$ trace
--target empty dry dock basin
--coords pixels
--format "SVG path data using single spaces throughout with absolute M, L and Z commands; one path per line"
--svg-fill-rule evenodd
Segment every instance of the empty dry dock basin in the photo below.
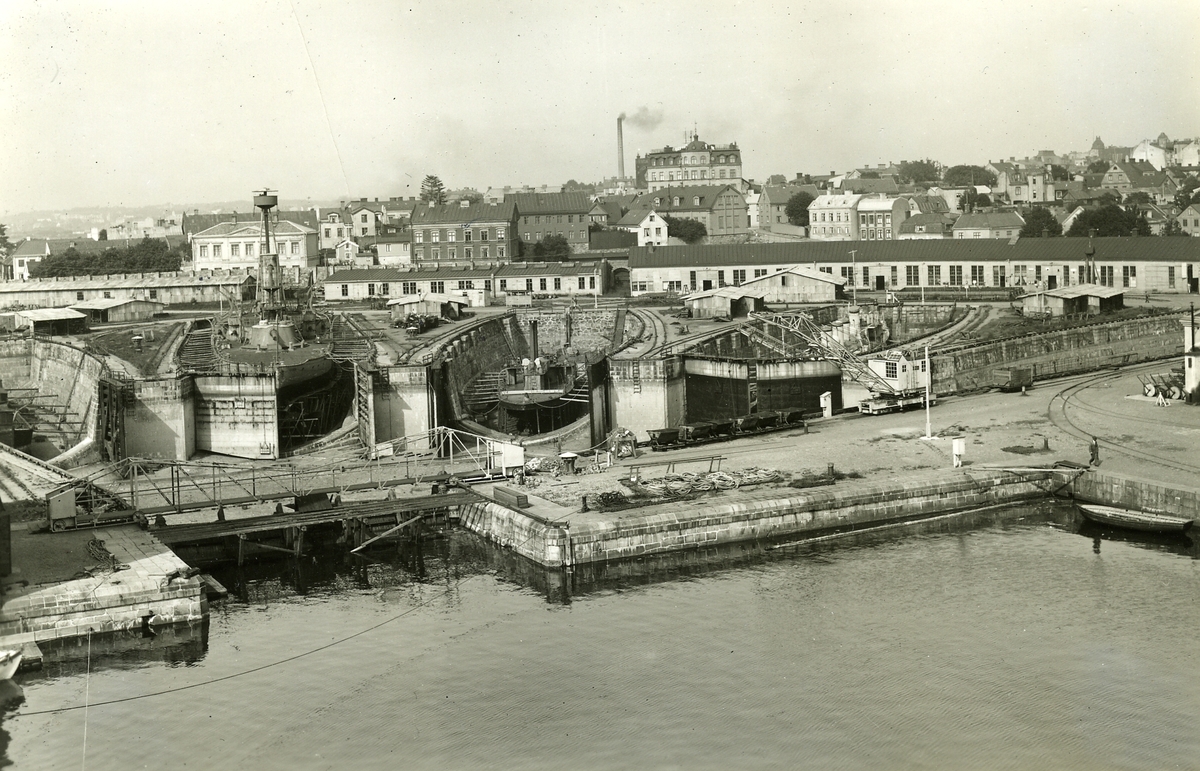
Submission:
M 916 475 L 902 482 L 847 484 L 843 487 L 796 491 L 776 489 L 647 506 L 636 514 L 606 519 L 602 513 L 585 522 L 555 522 L 489 502 L 471 502 L 460 509 L 461 525 L 542 565 L 553 567 L 619 559 L 753 539 L 770 539 L 837 528 L 862 526 L 1047 497 L 1068 479 L 1051 470 L 1004 471 L 987 468 Z

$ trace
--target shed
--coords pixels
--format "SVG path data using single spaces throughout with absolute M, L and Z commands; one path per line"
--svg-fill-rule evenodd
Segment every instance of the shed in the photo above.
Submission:
M 825 303 L 844 299 L 844 286 L 847 279 L 826 272 L 805 266 L 795 265 L 743 281 L 742 286 L 751 287 L 761 292 L 766 303 Z
M 424 292 L 418 295 L 409 295 L 389 300 L 387 305 L 391 312 L 392 319 L 397 320 L 405 318 L 411 314 L 428 315 L 451 318 L 458 318 L 461 308 L 470 304 L 468 297 L 439 293 Z
M 166 304 L 162 302 L 132 298 L 100 298 L 76 303 L 70 306 L 73 309 L 87 314 L 94 323 L 145 321 L 164 311 Z
M 16 322 L 16 328 L 21 329 L 32 328 L 35 334 L 55 335 L 79 334 L 88 332 L 88 315 L 68 308 L 55 308 L 53 309 L 36 309 L 22 310 L 13 312 Z
M 1027 294 L 1022 298 L 1022 310 L 1025 315 L 1045 315 L 1054 316 L 1109 313 L 1123 308 L 1123 289 L 1092 284 L 1079 284 Z
M 764 310 L 764 298 L 761 290 L 739 286 L 727 286 L 715 289 L 705 290 L 686 295 L 683 299 L 694 318 L 712 318 L 722 316 L 730 318 L 745 316 L 752 312 Z

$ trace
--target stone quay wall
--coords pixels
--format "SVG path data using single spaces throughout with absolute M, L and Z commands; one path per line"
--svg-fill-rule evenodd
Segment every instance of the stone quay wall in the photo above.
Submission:
M 1080 500 L 1133 509 L 1139 509 L 1189 518 L 1195 520 L 1200 518 L 1200 488 L 1170 485 L 1093 469 L 1083 472 L 1058 471 L 1062 484 L 1056 484 L 1055 488 L 1063 487 L 1063 493 Z

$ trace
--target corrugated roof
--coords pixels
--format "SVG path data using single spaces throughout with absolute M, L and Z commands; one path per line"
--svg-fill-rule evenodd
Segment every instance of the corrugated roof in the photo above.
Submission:
M 498 268 L 495 273 L 496 277 L 503 278 L 517 276 L 540 276 L 592 274 L 600 270 L 601 262 L 597 260 L 573 260 L 568 262 L 525 262 L 509 263 Z
M 15 313 L 31 321 L 48 321 L 70 319 L 83 319 L 88 318 L 86 314 L 67 308 L 49 308 L 47 309 L 32 309 L 17 311 Z
M 157 305 L 165 308 L 167 304 L 157 301 L 138 298 L 102 298 L 74 303 L 69 307 L 80 310 L 105 310 L 133 303 L 145 303 Z
M 630 268 L 697 267 L 785 264 L 851 264 L 850 250 L 855 250 L 857 263 L 985 262 L 1024 261 L 1043 264 L 1085 261 L 1089 242 L 1094 249 L 1097 262 L 1137 262 L 1194 263 L 1200 261 L 1200 239 L 1143 237 L 1081 238 L 1021 238 L 1012 243 L 1006 239 L 968 239 L 822 242 L 818 241 L 772 243 L 630 247 Z
M 983 212 L 966 214 L 960 216 L 953 226 L 954 230 L 975 229 L 1021 229 L 1025 224 L 1023 219 L 1016 212 Z
M 685 301 L 701 299 L 714 296 L 723 297 L 735 300 L 750 297 L 761 299 L 766 298 L 766 292 L 760 289 L 748 288 L 741 286 L 728 286 L 694 292 L 684 295 L 681 299 Z
M 1080 284 L 1052 289 L 1033 293 L 1034 295 L 1043 294 L 1047 296 L 1069 299 L 1085 296 L 1093 297 L 1108 298 L 1124 294 L 1124 288 L 1110 287 L 1094 284 Z
M 182 230 L 185 236 L 191 235 L 202 231 L 222 222 L 261 222 L 262 217 L 261 212 L 234 212 L 211 214 L 184 214 L 182 221 Z M 315 229 L 318 225 L 316 212 L 308 210 L 302 211 L 282 211 L 277 209 L 272 212 L 271 221 L 273 225 L 280 221 L 290 221 Z
M 204 285 L 239 286 L 253 279 L 249 274 L 210 276 L 184 275 L 180 276 L 155 276 L 139 274 L 126 274 L 122 276 L 113 276 L 63 279 L 54 280 L 48 279 L 33 280 L 22 282 L 0 282 L 0 294 L 11 294 L 47 291 L 113 290 L 128 289 L 190 287 Z
M 453 303 L 461 305 L 469 305 L 469 301 L 467 297 L 440 293 L 424 292 L 417 295 L 408 295 L 403 297 L 391 299 L 387 302 L 387 306 L 416 304 L 420 302 Z

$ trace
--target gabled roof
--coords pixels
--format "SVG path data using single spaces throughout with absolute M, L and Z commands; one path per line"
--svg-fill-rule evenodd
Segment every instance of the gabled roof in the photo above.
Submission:
M 844 192 L 861 193 L 878 193 L 893 194 L 898 193 L 900 188 L 895 178 L 890 176 L 877 179 L 868 179 L 860 178 L 844 180 L 840 187 Z
M 771 205 L 784 205 L 795 195 L 802 192 L 807 193 L 815 199 L 822 193 L 817 186 L 812 184 L 794 185 L 768 185 L 763 187 L 759 202 L 762 207 L 764 198 Z
M 986 212 L 965 214 L 958 218 L 953 226 L 953 230 L 980 229 L 1020 229 L 1025 225 L 1024 220 L 1015 212 Z
M 592 203 L 589 195 L 584 192 L 561 192 L 559 193 L 511 193 L 504 196 L 505 203 L 514 203 L 516 207 L 518 216 L 565 213 L 586 213 L 591 209 Z
M 262 236 L 262 222 L 225 222 L 217 224 L 207 229 L 194 234 L 193 238 L 207 238 L 240 237 L 253 238 Z M 315 233 L 317 229 L 285 220 L 271 225 L 270 232 L 272 237 L 280 236 L 289 237 L 306 235 Z
M 639 208 L 631 209 L 614 224 L 619 227 L 626 227 L 639 226 L 648 216 L 656 210 L 652 207 L 648 208 Z
M 943 213 L 918 213 L 901 222 L 897 229 L 898 234 L 917 233 L 917 226 L 924 226 L 926 233 L 935 233 L 944 234 L 952 229 L 955 219 Z
M 45 309 L 31 309 L 15 311 L 15 313 L 33 322 L 42 321 L 50 321 L 68 319 L 86 319 L 88 315 L 68 308 L 47 308 Z
M 1125 294 L 1121 287 L 1110 287 L 1094 284 L 1078 284 L 1069 286 L 1059 287 L 1055 289 L 1035 292 L 1030 294 L 1037 295 L 1043 295 L 1067 299 L 1079 297 L 1094 297 L 1107 298 Z
M 408 295 L 389 300 L 386 304 L 387 306 L 416 304 L 422 302 L 433 302 L 441 304 L 453 303 L 460 305 L 469 305 L 469 301 L 466 297 L 459 295 L 453 295 L 442 293 L 423 292 L 417 295 Z
M 513 202 L 507 200 L 501 203 L 476 203 L 466 206 L 457 204 L 435 205 L 421 204 L 414 209 L 411 218 L 412 227 L 440 225 L 467 225 L 494 223 L 511 223 L 516 217 L 516 208 Z
M 744 281 L 742 286 L 751 285 L 757 282 L 762 282 L 783 274 L 796 275 L 811 280 L 834 284 L 841 286 L 846 284 L 847 279 L 802 265 L 794 265 L 779 271 L 773 272 Z
M 847 193 L 826 193 L 815 198 L 810 204 L 808 208 L 811 210 L 817 209 L 853 207 L 857 205 L 863 196 L 859 194 Z
M 907 197 L 915 203 L 919 211 L 923 214 L 928 214 L 949 213 L 949 206 L 944 197 L 932 195 L 908 195 Z
M 684 295 L 681 299 L 686 302 L 715 296 L 736 300 L 748 297 L 762 299 L 766 298 L 766 292 L 760 289 L 748 288 L 744 284 L 740 286 L 727 286 L 706 290 L 697 291 Z

